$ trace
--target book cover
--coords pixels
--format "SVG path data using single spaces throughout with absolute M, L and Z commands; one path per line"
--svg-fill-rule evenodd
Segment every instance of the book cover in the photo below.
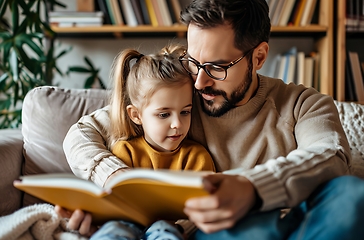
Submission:
M 125 17 L 126 24 L 129 26 L 137 26 L 138 24 L 137 19 L 134 13 L 132 5 L 130 1 L 131 0 L 119 0 L 119 4 L 121 5 L 122 12 Z
M 276 7 L 274 11 L 273 16 L 271 19 L 271 25 L 273 26 L 277 26 L 279 21 L 280 16 L 282 12 L 282 10 L 284 3 L 287 0 L 278 0 Z
M 320 91 L 321 85 L 322 84 L 328 84 L 326 83 L 322 83 L 320 77 L 320 72 L 321 64 L 320 53 L 318 52 L 314 51 L 310 53 L 310 57 L 312 57 L 314 62 L 313 73 L 312 85 L 316 90 Z
M 145 25 L 146 23 L 144 22 L 142 8 L 140 4 L 140 1 L 138 0 L 132 0 L 130 1 L 133 9 L 134 14 L 136 18 L 138 26 L 139 25 Z
M 296 84 L 299 85 L 301 84 L 306 86 L 305 83 L 305 53 L 301 51 L 298 51 L 297 54 L 297 63 L 296 80 Z
M 364 87 L 363 76 L 361 70 L 360 62 L 359 60 L 359 56 L 357 52 L 349 51 L 348 54 L 348 59 L 350 67 L 351 73 L 352 73 L 355 90 L 356 96 L 358 101 L 360 102 L 364 102 Z
M 97 23 L 101 23 L 103 22 L 103 18 L 101 17 L 76 17 L 78 16 L 73 17 L 69 17 L 65 16 L 66 17 L 49 17 L 49 22 L 52 23 L 68 22 L 79 23 L 90 23 L 88 22 Z
M 151 22 L 148 10 L 146 3 L 146 1 L 144 0 L 139 0 L 139 1 L 141 8 L 143 16 L 143 21 L 144 21 L 146 25 L 151 25 Z
M 77 11 L 82 12 L 93 12 L 95 9 L 94 4 L 94 0 L 77 0 Z
M 123 15 L 120 4 L 119 4 L 118 0 L 111 0 L 112 11 L 113 11 L 116 23 L 115 25 L 124 25 L 124 22 Z
M 345 86 L 344 84 L 345 90 L 345 100 L 348 101 L 357 101 L 356 93 L 354 83 L 353 76 L 351 71 L 351 67 L 349 61 L 348 51 L 346 51 L 345 71 Z
M 272 21 L 275 12 L 276 6 L 279 0 L 270 0 L 268 4 L 269 8 L 269 17 Z
M 181 5 L 179 1 L 180 0 L 169 0 L 169 3 L 172 5 L 173 11 L 171 11 L 171 14 L 174 15 L 177 23 L 180 23 L 180 16 L 182 9 Z
M 304 60 L 304 69 L 305 71 L 304 76 L 304 80 L 303 85 L 307 87 L 313 87 L 314 77 L 314 58 L 310 56 L 306 56 Z
M 172 220 L 184 219 L 186 216 L 183 211 L 185 201 L 189 198 L 203 196 L 209 194 L 203 189 L 202 176 L 211 172 L 201 171 L 186 171 L 163 170 L 141 169 L 134 169 L 118 175 L 111 179 L 103 189 L 90 181 L 78 178 L 72 174 L 44 174 L 23 176 L 18 180 L 14 181 L 14 186 L 19 189 L 52 204 L 56 204 L 61 206 L 70 210 L 81 209 L 91 213 L 95 223 L 102 223 L 112 219 L 122 219 L 135 222 L 147 226 L 159 219 Z
M 107 8 L 108 16 L 109 14 L 110 20 L 112 25 L 117 25 L 117 24 L 114 11 L 113 9 L 112 0 L 105 0 L 105 4 Z
M 159 25 L 156 14 L 154 7 L 152 3 L 152 0 L 145 0 L 145 1 L 148 11 L 150 18 L 150 19 L 152 26 L 157 26 Z
M 306 4 L 303 11 L 302 16 L 300 23 L 300 26 L 305 26 L 310 24 L 312 19 L 312 17 L 316 7 L 317 0 L 307 0 Z
M 104 24 L 112 24 L 111 20 L 105 0 L 97 0 L 97 6 L 99 10 L 103 12 L 104 18 Z
M 300 0 L 300 2 L 297 7 L 297 11 L 296 15 L 293 19 L 293 25 L 296 26 L 300 26 L 301 19 L 302 17 L 303 11 L 305 7 L 307 0 Z
M 295 0 L 286 0 L 282 8 L 282 13 L 281 11 L 280 17 L 278 21 L 278 26 L 287 26 L 288 24 L 289 18 L 292 12 L 295 2 Z
M 165 26 L 165 23 L 163 19 L 161 10 L 159 5 L 159 1 L 161 0 L 151 0 L 152 5 L 155 13 L 158 24 L 158 26 Z
M 296 18 L 298 14 L 299 8 L 302 2 L 302 0 L 296 0 L 294 4 L 290 15 L 288 19 L 288 21 L 287 25 L 292 26 L 294 25 L 294 21 Z
M 158 0 L 158 3 L 162 18 L 163 22 L 165 26 L 172 26 L 173 24 L 172 20 L 166 0 Z

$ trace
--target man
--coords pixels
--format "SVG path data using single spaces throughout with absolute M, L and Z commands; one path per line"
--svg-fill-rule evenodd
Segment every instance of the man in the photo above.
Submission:
M 350 149 L 335 106 L 331 97 L 323 95 L 314 90 L 292 84 L 285 85 L 281 80 L 269 78 L 256 73 L 263 65 L 267 57 L 269 49 L 270 21 L 268 15 L 268 7 L 265 0 L 195 0 L 182 12 L 181 19 L 188 27 L 188 51 L 180 59 L 181 63 L 190 74 L 195 84 L 197 95 L 192 115 L 191 138 L 203 144 L 210 152 L 214 160 L 218 171 L 235 170 L 229 174 L 216 174 L 206 177 L 205 188 L 212 193 L 207 197 L 191 199 L 186 202 L 185 212 L 199 229 L 193 237 L 197 239 L 308 239 L 348 239 L 363 235 L 363 228 L 358 225 L 363 220 L 364 202 L 364 186 L 363 181 L 354 177 L 342 176 L 350 173 Z M 119 174 L 126 166 L 117 161 L 107 150 L 103 141 L 108 138 L 100 126 L 108 124 L 107 114 L 104 110 L 82 119 L 76 126 L 72 127 L 64 142 L 65 151 L 71 167 L 80 159 L 90 159 L 90 164 L 79 170 L 72 168 L 76 175 L 95 181 L 101 185 L 115 172 Z M 80 217 L 72 217 L 74 230 L 84 222 L 82 213 Z M 281 219 L 280 208 L 293 208 L 289 214 Z M 98 168 L 110 168 L 108 175 L 98 175 Z

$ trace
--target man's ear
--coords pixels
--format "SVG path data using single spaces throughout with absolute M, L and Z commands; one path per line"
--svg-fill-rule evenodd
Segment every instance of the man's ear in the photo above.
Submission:
M 255 64 L 255 69 L 258 70 L 262 68 L 268 56 L 269 48 L 269 46 L 267 42 L 261 42 L 256 48 L 254 52 L 253 60 Z
M 127 111 L 128 115 L 133 122 L 138 125 L 141 125 L 142 123 L 140 116 L 139 111 L 134 105 L 128 105 L 127 107 Z

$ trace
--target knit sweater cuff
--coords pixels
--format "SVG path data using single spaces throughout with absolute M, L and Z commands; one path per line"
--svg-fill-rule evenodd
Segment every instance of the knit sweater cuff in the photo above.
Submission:
M 93 171 L 92 170 L 91 180 L 99 186 L 103 187 L 107 179 L 111 174 L 120 169 L 127 168 L 129 167 L 122 162 L 117 158 L 118 157 L 112 155 L 104 156 L 106 154 L 102 153 L 99 153 L 95 158 L 96 162 L 99 162 L 95 167 Z
M 272 174 L 265 165 L 259 165 L 251 169 L 247 170 L 240 174 L 244 176 L 254 185 L 257 192 L 262 200 L 262 205 L 260 209 L 262 211 L 266 211 L 278 208 L 285 207 L 288 198 L 285 189 L 280 180 L 275 177 L 273 172 Z

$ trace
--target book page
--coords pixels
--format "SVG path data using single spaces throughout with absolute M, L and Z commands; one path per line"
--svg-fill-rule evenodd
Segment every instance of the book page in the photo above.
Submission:
M 156 170 L 150 169 L 135 169 L 121 173 L 112 178 L 106 185 L 105 188 L 110 189 L 114 186 L 118 185 L 122 182 L 129 179 L 134 179 L 134 180 L 138 179 L 141 183 L 146 182 L 150 181 L 145 181 L 146 179 L 168 183 L 174 185 L 185 186 L 202 187 L 202 176 L 213 173 L 214 172 L 205 171 L 173 170 L 160 169 Z

